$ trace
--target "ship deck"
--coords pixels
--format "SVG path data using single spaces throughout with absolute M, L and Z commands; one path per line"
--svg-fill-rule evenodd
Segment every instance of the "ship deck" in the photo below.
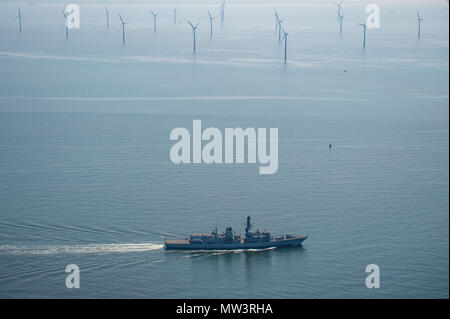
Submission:
M 167 239 L 163 242 L 166 244 L 175 245 L 187 245 L 191 244 L 189 240 L 187 239 Z M 293 236 L 289 239 L 285 239 L 281 240 L 283 242 L 301 239 L 305 239 L 309 236 Z M 268 242 L 265 243 L 276 242 L 280 242 L 281 241 L 280 240 L 272 240 Z M 239 244 L 243 244 L 242 240 Z M 216 244 L 218 243 L 213 243 Z

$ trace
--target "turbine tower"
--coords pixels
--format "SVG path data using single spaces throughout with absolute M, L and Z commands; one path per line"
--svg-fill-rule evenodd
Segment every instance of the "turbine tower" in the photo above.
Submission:
M 208 9 L 208 13 L 210 21 L 210 38 L 212 38 L 213 34 L 213 20 L 215 19 L 211 14 L 209 10 Z
M 18 14 L 15 18 L 15 19 L 13 20 L 18 19 L 19 23 L 19 31 L 21 34 L 22 30 L 22 18 L 20 6 L 18 6 Z
M 363 23 L 365 24 L 359 24 L 359 25 L 363 26 L 364 35 L 363 42 L 363 48 L 365 48 L 366 44 L 366 38 L 367 24 Z
M 343 17 L 344 18 L 342 10 L 340 13 L 339 11 L 339 26 L 340 24 L 339 29 L 340 35 L 342 35 Z
M 156 34 L 156 22 L 157 14 L 151 10 L 152 16 L 153 14 L 154 26 L 154 31 Z
M 223 2 L 221 6 L 220 6 L 221 22 L 221 28 L 223 28 L 224 20 L 225 3 L 225 0 L 223 0 Z
M 170 10 L 174 12 L 174 24 L 177 24 L 177 6 L 176 6 L 172 9 Z
M 124 22 L 120 14 L 119 13 L 119 17 L 121 22 L 122 29 L 123 41 L 123 45 L 125 45 L 125 26 L 126 22 Z
M 69 35 L 68 30 L 69 30 L 67 24 L 67 16 L 64 10 L 61 10 L 62 14 L 63 14 L 65 27 L 66 39 L 68 39 L 68 33 Z
M 193 34 L 193 50 L 195 54 L 196 51 L 196 31 L 198 27 L 199 23 L 198 23 L 194 26 L 189 20 L 188 22 L 192 28 Z
M 287 61 L 287 41 L 288 33 L 283 29 L 282 29 L 284 36 L 283 34 L 282 42 L 284 39 L 284 63 L 288 62 Z
M 418 38 L 422 37 L 421 36 L 421 21 L 423 20 L 420 15 L 418 10 L 417 12 L 418 28 Z
M 105 7 L 106 19 L 107 28 L 109 31 L 109 11 L 106 5 Z

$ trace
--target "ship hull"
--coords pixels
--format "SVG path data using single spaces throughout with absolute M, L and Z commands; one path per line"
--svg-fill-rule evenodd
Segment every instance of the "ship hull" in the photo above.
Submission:
M 254 249 L 276 248 L 285 247 L 291 247 L 300 246 L 307 236 L 301 237 L 293 237 L 289 239 L 277 240 L 267 242 L 245 243 L 191 243 L 186 240 L 172 240 L 174 241 L 166 240 L 164 247 L 167 250 L 236 250 L 245 249 L 243 250 Z

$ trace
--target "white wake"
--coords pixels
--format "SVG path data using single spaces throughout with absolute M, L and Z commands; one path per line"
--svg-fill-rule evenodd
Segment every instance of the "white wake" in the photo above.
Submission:
M 118 253 L 141 252 L 146 251 L 159 250 L 163 248 L 163 244 L 147 243 L 130 243 L 126 244 L 97 244 L 75 245 L 57 245 L 33 246 L 0 245 L 0 253 L 19 255 L 30 255 L 65 254 L 97 254 Z

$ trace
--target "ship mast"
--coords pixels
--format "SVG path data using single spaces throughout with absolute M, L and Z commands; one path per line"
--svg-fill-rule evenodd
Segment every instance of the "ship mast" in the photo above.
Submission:
M 218 231 L 217 227 L 217 223 L 214 228 L 212 233 L 213 233 L 215 239 L 217 240 Z
M 250 222 L 250 216 L 248 216 L 247 219 L 245 230 L 246 233 L 249 233 L 251 229 L 252 226 Z

